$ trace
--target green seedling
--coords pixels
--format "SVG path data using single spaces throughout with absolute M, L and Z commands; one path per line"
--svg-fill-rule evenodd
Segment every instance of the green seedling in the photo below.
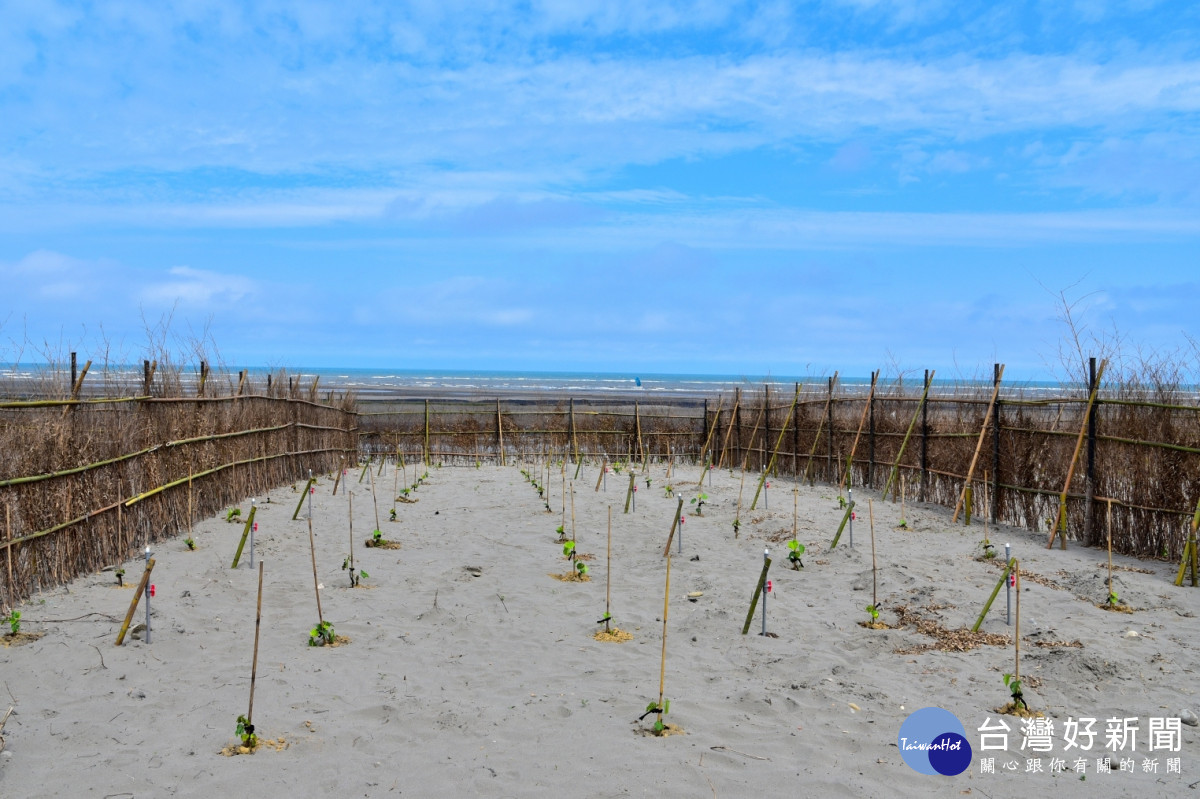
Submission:
M 1118 595 L 1116 591 L 1110 591 L 1107 601 L 1110 606 L 1116 606 L 1120 604 Z
M 7 623 L 10 627 L 12 636 L 18 635 L 20 628 L 20 624 L 21 612 L 13 610 L 7 618 L 0 619 L 3 623 Z
M 327 621 L 321 621 L 317 626 L 310 631 L 309 642 L 309 646 L 321 646 L 332 645 L 336 639 L 336 635 L 332 623 Z
M 735 538 L 739 536 L 739 533 L 741 524 L 740 519 L 736 519 L 732 522 L 732 526 L 735 534 Z
M 639 719 L 640 721 L 652 713 L 659 713 L 664 716 L 669 712 L 670 700 L 664 700 L 661 709 L 658 704 L 652 701 L 647 706 L 645 711 Z M 666 725 L 662 722 L 661 717 L 656 720 L 654 727 L 655 732 L 662 733 Z
M 672 485 L 669 484 L 664 487 L 665 497 L 669 498 L 673 497 L 673 490 L 674 490 Z
M 575 568 L 578 573 L 581 577 L 587 574 L 589 570 L 587 564 L 582 561 L 575 561 Z
M 373 542 L 377 545 L 383 542 L 383 533 L 377 529 L 373 531 L 372 536 Z
M 123 586 L 123 578 L 125 574 L 125 568 L 117 568 L 114 573 L 119 587 Z
M 232 508 L 227 511 L 225 519 L 227 522 L 232 523 L 238 520 L 241 515 L 241 508 Z
M 189 536 L 183 541 L 189 550 L 195 550 L 195 543 L 193 539 Z
M 996 557 L 996 553 L 994 545 L 987 539 L 983 539 L 981 543 L 983 550 L 983 558 L 988 559 L 992 559 Z
M 798 570 L 804 567 L 801 558 L 807 547 L 794 539 L 788 542 L 788 559 L 794 570 Z
M 236 733 L 244 746 L 251 749 L 255 748 L 257 744 L 257 737 L 254 731 L 254 725 L 250 723 L 244 715 L 239 715 L 237 719 Z
M 621 462 L 615 462 L 612 467 L 615 475 L 620 475 L 623 468 Z
M 866 612 L 870 615 L 872 623 L 877 622 L 880 614 L 878 607 L 875 605 L 867 605 L 865 608 Z
M 651 488 L 652 479 L 648 476 L 645 479 L 645 484 L 648 490 Z
M 702 509 L 708 498 L 707 494 L 701 493 L 698 496 L 691 499 L 691 503 L 696 505 L 696 516 L 703 516 Z
M 1028 710 L 1028 707 L 1023 698 L 1021 680 L 1006 672 L 1003 676 L 1004 685 L 1010 690 L 1014 708 Z
M 357 587 L 359 580 L 369 578 L 369 574 L 361 569 L 355 570 L 350 567 L 350 557 L 348 554 L 343 561 L 342 569 L 348 571 L 350 580 L 351 587 Z
M 898 528 L 903 529 L 908 529 L 908 522 L 903 518 L 899 521 Z
M 565 532 L 564 525 L 560 525 L 556 527 L 556 532 L 559 537 L 559 541 L 565 540 Z
M 837 499 L 838 499 L 838 509 L 845 509 L 848 503 L 844 496 L 839 495 Z
M 566 541 L 563 547 L 563 556 L 574 561 L 575 557 L 575 551 L 576 545 L 574 541 Z
M 389 521 L 394 523 L 397 519 L 397 512 L 395 508 L 391 508 L 389 516 Z

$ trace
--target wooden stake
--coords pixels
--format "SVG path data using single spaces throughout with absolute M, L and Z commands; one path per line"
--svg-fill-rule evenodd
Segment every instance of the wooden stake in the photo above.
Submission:
M 375 530 L 381 530 L 378 513 L 378 508 L 375 487 L 374 473 L 372 471 L 371 476 L 370 484 L 373 503 L 375 522 L 376 521 Z
M 332 493 L 333 496 L 336 496 L 337 491 L 343 471 L 345 470 L 346 459 L 343 455 L 338 466 Z
M 354 558 L 353 519 L 353 492 L 348 490 L 348 506 L 349 528 L 349 567 L 351 586 L 352 588 L 357 582 L 355 575 Z
M 667 625 L 669 606 L 670 574 L 671 559 L 668 548 L 666 567 L 666 577 L 664 595 L 662 649 L 660 671 L 660 679 L 658 705 L 659 710 L 657 715 L 658 723 L 661 724 L 664 710 L 663 705 L 665 682 L 665 660 L 667 637 Z
M 629 480 L 629 484 L 628 486 L 624 509 L 624 513 L 628 513 L 630 509 L 630 504 L 632 499 L 636 475 L 630 469 Z
M 774 467 L 785 434 L 794 414 L 795 409 L 799 399 L 800 384 L 797 384 L 794 399 L 787 416 L 779 432 L 776 444 L 766 468 L 761 474 L 755 494 L 750 509 L 754 510 L 766 479 Z M 834 379 L 836 380 L 837 373 L 835 372 Z M 822 425 L 824 420 L 823 416 Z
M 1112 576 L 1113 569 L 1112 564 L 1112 499 L 1108 497 L 1107 502 L 1106 524 L 1108 564 L 1108 589 L 1110 599 L 1113 591 Z
M 6 548 L 7 560 L 7 590 L 6 595 L 9 613 L 13 610 L 14 604 L 14 590 L 12 566 L 12 543 L 13 535 L 11 517 L 11 505 L 6 503 L 6 522 L 7 538 L 8 544 Z M 118 538 L 120 528 L 118 522 Z
M 899 473 L 899 466 L 908 442 L 917 421 L 920 417 L 922 409 L 927 399 L 935 371 L 930 371 L 929 381 L 924 390 L 921 399 L 918 404 L 889 474 L 888 480 L 880 497 L 885 499 Z
M 319 584 L 317 574 L 317 568 L 315 560 L 315 544 L 311 517 L 308 520 L 308 528 L 310 543 L 310 552 L 311 556 L 314 582 L 314 590 L 316 597 L 316 602 L 318 611 L 319 623 L 323 623 L 323 617 L 319 589 Z
M 807 481 L 812 464 L 815 457 L 815 453 L 826 419 L 832 398 L 832 392 L 830 392 L 823 410 L 808 458 L 804 475 L 803 480 Z M 833 378 L 833 382 L 837 381 L 838 373 L 835 371 Z
M 1019 668 L 1020 644 L 1020 602 L 1021 596 L 1019 563 L 1014 558 L 1013 567 L 1016 595 L 1015 608 L 1014 651 L 1014 678 L 1019 681 L 1020 677 Z
M 259 638 L 261 623 L 262 589 L 263 583 L 263 562 L 259 560 L 259 574 L 254 646 L 248 711 L 246 717 L 246 728 L 252 728 L 252 717 L 255 685 L 256 681 L 257 660 L 259 645 Z
M 663 556 L 669 558 L 670 556 L 670 550 L 677 527 L 680 521 L 683 503 L 682 496 L 678 500 L 677 509 L 670 530 L 667 543 L 664 549 Z
M 740 512 L 742 504 L 745 476 L 744 471 L 741 476 L 735 519 L 739 522 L 739 528 L 740 528 Z M 740 529 L 739 529 L 735 529 L 735 539 L 739 537 L 740 533 Z
M 1107 359 L 1102 359 L 1097 369 L 1095 384 L 1089 396 L 1082 422 L 1068 470 L 1064 486 L 1059 498 L 1059 505 L 1055 523 L 1050 534 L 1047 549 L 1052 548 L 1056 536 L 1061 532 L 1061 548 L 1066 549 L 1066 504 L 1067 496 L 1087 430 L 1089 417 L 1097 395 L 1102 377 L 1107 364 Z
M 958 499 L 952 519 L 952 524 L 956 523 L 966 495 L 967 488 L 971 483 L 974 471 L 987 430 L 991 422 L 993 409 L 998 395 L 1005 367 L 1004 363 L 1000 364 L 995 377 L 993 392 L 983 419 L 979 436 L 977 442 L 963 486 Z M 932 381 L 932 372 L 929 380 Z
M 772 561 L 769 557 L 764 557 L 763 567 L 754 592 L 752 597 L 752 601 L 742 631 L 742 635 L 747 635 L 759 599 L 764 588 L 767 575 Z
M 605 625 L 605 631 L 610 633 L 611 607 L 611 561 L 612 509 L 610 504 L 608 510 L 607 554 L 606 569 L 606 602 Z
M 869 500 L 869 523 L 871 540 L 872 556 L 873 597 L 873 606 L 878 608 L 877 593 L 877 573 L 876 554 L 874 530 L 873 517 L 873 500 Z
M 496 400 L 497 427 L 499 444 L 500 462 L 501 466 L 505 466 L 505 460 L 502 418 L 500 402 L 498 398 Z
M 230 569 L 236 569 L 238 565 L 248 537 L 253 525 L 256 512 L 257 506 L 252 504 L 252 508 L 246 520 L 242 535 Z
M 868 396 L 864 404 L 863 412 L 860 418 L 860 422 L 847 461 L 847 468 L 845 473 L 842 477 L 838 488 L 839 494 L 845 486 L 851 470 L 853 460 L 860 437 L 867 419 L 869 408 L 870 408 L 877 381 L 878 372 L 872 372 L 871 382 Z
M 155 564 L 156 560 L 152 558 L 147 561 L 142 578 L 138 586 L 116 640 L 115 646 L 121 646 L 130 624 L 135 611 L 148 582 L 152 570 Z
M 572 524 L 571 529 L 571 540 L 577 543 L 576 530 L 576 521 L 575 500 L 573 480 L 570 487 L 571 507 L 571 520 Z
M 595 492 L 599 492 L 607 469 L 607 459 L 606 455 L 603 459 L 602 466 L 595 487 Z

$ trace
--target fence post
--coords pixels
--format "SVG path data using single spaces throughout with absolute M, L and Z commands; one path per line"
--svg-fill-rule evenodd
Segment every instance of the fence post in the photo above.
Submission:
M 708 399 L 704 398 L 702 433 L 702 439 L 706 444 L 710 439 L 709 435 L 708 408 Z M 700 460 L 702 464 L 706 461 L 706 453 L 702 452 L 700 455 Z
M 999 523 L 1000 496 L 1000 456 L 1001 434 L 1000 428 L 1001 420 L 1001 400 L 998 394 L 994 405 L 992 422 L 993 428 L 993 449 L 991 507 L 990 511 L 993 521 Z M 994 367 L 994 385 L 1000 382 L 1000 364 L 996 363 Z
M 1096 542 L 1094 518 L 1095 492 L 1096 419 L 1097 407 L 1100 401 L 1098 397 L 1090 406 L 1088 413 L 1087 426 L 1086 498 L 1085 521 L 1085 533 L 1088 544 L 1093 546 Z M 1096 357 L 1089 357 L 1089 395 L 1096 395 Z
M 428 467 L 430 459 L 429 447 L 430 429 L 430 424 L 429 401 L 427 397 L 424 401 L 424 428 L 423 459 L 425 467 Z
M 77 353 L 73 351 L 70 354 L 70 365 L 71 377 L 68 389 L 68 394 L 74 386 L 77 380 Z
M 764 430 L 762 440 L 762 445 L 760 451 L 760 462 L 759 466 L 760 472 L 765 468 L 765 453 L 766 445 L 769 435 L 769 384 L 764 381 L 764 392 L 762 417 L 764 421 Z
M 736 438 L 735 451 L 735 463 L 742 463 L 742 430 L 740 416 L 740 388 L 735 389 L 736 395 L 734 417 Z
M 505 465 L 505 458 L 503 437 L 501 407 L 499 398 L 497 396 L 496 401 L 497 431 L 499 460 L 501 466 Z M 425 403 L 427 408 L 428 401 Z
M 869 407 L 868 436 L 868 447 L 867 482 L 868 487 L 873 487 L 873 473 L 875 461 L 875 393 L 873 390 L 868 400 Z M 875 384 L 881 370 L 875 370 L 872 374 L 872 384 Z
M 574 459 L 577 465 L 579 460 L 574 414 L 574 402 L 573 397 L 569 397 L 569 418 L 570 446 L 573 451 Z
M 920 463 L 921 461 L 921 482 L 920 497 L 922 502 L 926 501 L 928 474 L 928 402 L 922 406 L 922 430 Z M 930 386 L 930 380 L 929 369 L 924 369 L 924 390 L 927 396 Z
M 792 428 L 793 432 L 793 456 L 792 460 L 793 466 L 793 479 L 799 476 L 798 468 L 798 431 L 799 425 L 798 414 L 793 412 Z M 800 385 L 797 381 L 794 385 L 795 396 L 799 397 Z
M 826 420 L 828 429 L 827 440 L 827 475 L 826 480 L 831 483 L 833 472 L 834 433 L 833 426 L 833 399 L 834 379 L 831 375 L 828 379 L 827 418 Z

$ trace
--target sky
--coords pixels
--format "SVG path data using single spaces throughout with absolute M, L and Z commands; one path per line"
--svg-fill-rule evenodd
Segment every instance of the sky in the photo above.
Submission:
M 1200 6 L 1191 2 L 852 0 L 777 2 L 580 0 L 367 2 L 77 2 L 0 0 L 0 361 L 33 361 L 70 350 L 138 361 L 158 341 L 183 353 L 200 341 L 235 365 L 806 375 L 937 369 L 940 376 L 978 376 L 1002 361 L 1013 378 L 1044 379 L 1061 373 L 1060 352 L 1074 331 L 1146 357 L 1194 358 L 1200 306 Z

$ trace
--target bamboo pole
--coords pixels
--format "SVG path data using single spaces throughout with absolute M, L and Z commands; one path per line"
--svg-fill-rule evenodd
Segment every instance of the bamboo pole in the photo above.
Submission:
M 755 508 L 766 478 L 774 467 L 780 447 L 789 424 L 792 419 L 799 397 L 800 388 L 798 383 L 794 399 L 787 416 L 780 430 L 774 450 L 767 466 L 760 475 L 754 498 L 750 507 L 752 512 Z M 835 372 L 834 379 L 836 380 L 837 373 Z
M 575 497 L 574 486 L 573 488 L 573 480 L 570 486 L 571 508 L 571 540 L 577 543 L 576 530 L 576 520 Z
M 750 627 L 757 604 L 764 588 L 767 575 L 772 561 L 769 557 L 764 556 L 763 566 L 754 591 L 752 597 L 752 601 L 742 631 L 742 635 L 747 635 Z
M 709 447 L 716 429 L 717 425 L 708 426 L 707 414 L 705 414 L 704 425 L 708 430 L 702 449 L 697 460 L 704 462 L 707 458 L 706 470 L 707 472 L 707 465 L 711 465 L 712 458 L 708 453 Z M 718 405 L 715 418 L 719 419 L 719 415 L 723 404 L 723 396 L 719 396 L 718 401 Z M 701 480 L 705 476 L 702 473 Z
M 1107 547 L 1108 565 L 1108 589 L 1110 600 L 1113 592 L 1112 574 L 1113 570 L 1112 561 L 1112 499 L 1107 499 L 1106 528 Z
M 499 447 L 500 466 L 506 465 L 504 447 L 502 418 L 500 401 L 497 397 L 496 402 L 497 427 Z M 426 411 L 428 411 L 428 404 L 426 400 Z M 428 431 L 426 434 L 426 441 L 428 441 Z M 426 418 L 428 427 L 428 415 Z
M 605 631 L 610 633 L 611 609 L 611 548 L 612 526 L 612 508 L 609 504 L 608 509 L 607 544 L 606 577 L 606 596 Z
M 878 372 L 872 372 L 871 381 L 868 395 L 866 399 L 860 421 L 847 461 L 847 466 L 845 474 L 842 477 L 838 487 L 839 494 L 846 484 L 848 480 L 852 467 L 854 455 L 864 427 L 875 390 L 878 376 Z
M 429 401 L 426 397 L 424 404 L 424 418 L 425 422 L 424 435 L 424 454 L 423 461 L 426 468 L 429 466 L 429 452 L 430 424 Z
M 629 478 L 629 483 L 625 500 L 624 513 L 628 513 L 629 511 L 634 489 L 634 483 L 636 476 L 632 471 L 630 471 Z
M 930 371 L 930 381 L 926 384 L 922 395 L 892 467 L 885 487 L 881 494 L 881 498 L 886 498 L 887 494 L 899 472 L 899 465 L 918 418 L 920 418 L 921 410 L 927 399 L 935 371 Z
M 261 622 L 262 593 L 263 581 L 263 562 L 259 560 L 258 590 L 254 644 L 248 708 L 245 727 L 249 733 L 253 733 L 252 715 L 256 680 L 257 662 Z
M 314 590 L 318 612 L 319 624 L 323 624 L 323 616 L 319 591 L 320 587 L 317 574 L 317 567 L 315 557 L 315 544 L 311 516 L 308 520 L 308 529 L 310 544 L 310 553 L 311 557 L 314 583 Z
M 346 468 L 346 457 L 343 455 L 337 469 L 334 486 L 333 485 L 332 495 L 336 496 L 337 491 L 342 475 Z
M 743 492 L 745 479 L 744 471 L 741 475 L 735 520 L 735 539 L 740 536 L 740 513 L 742 505 Z
M 843 518 L 830 545 L 830 550 L 836 548 L 842 533 L 851 517 L 856 503 L 852 499 L 847 505 Z
M 242 535 L 230 569 L 236 569 L 237 567 L 252 526 L 254 522 L 257 506 L 252 503 L 251 510 L 246 520 Z M 253 561 L 253 556 L 250 560 Z
M 13 537 L 11 514 L 11 504 L 6 504 L 5 508 L 6 512 L 6 530 L 8 543 L 6 547 L 7 565 L 6 601 L 10 613 L 14 606 L 14 602 L 13 598 L 15 591 L 13 582 L 12 559 L 12 548 L 11 544 Z M 118 524 L 118 534 L 120 529 Z
M 868 499 L 869 515 L 869 524 L 871 541 L 872 559 L 872 570 L 873 600 L 872 605 L 878 610 L 877 591 L 877 574 L 876 553 L 874 529 L 873 514 L 873 500 Z
M 595 492 L 600 492 L 601 484 L 605 476 L 607 469 L 607 457 L 604 455 L 600 472 L 598 476 L 595 488 Z
M 976 446 L 970 462 L 969 468 L 957 501 L 951 524 L 956 523 L 966 497 L 967 489 L 970 484 L 987 431 L 992 419 L 992 412 L 999 393 L 1005 368 L 1005 364 L 1000 364 L 996 373 L 991 397 L 985 412 Z
M 661 726 L 664 709 L 665 669 L 665 660 L 668 628 L 667 627 L 669 604 L 670 575 L 671 560 L 668 547 L 666 567 L 666 574 L 664 596 L 662 647 L 660 670 L 660 679 L 658 705 L 657 726 Z
M 370 485 L 372 497 L 375 521 L 375 531 L 381 531 L 378 512 L 377 497 L 376 497 L 374 473 L 372 472 L 370 476 Z
M 752 445 L 757 434 L 758 429 L 763 417 L 764 408 L 760 408 L 759 414 L 753 427 L 750 439 L 750 444 Z M 747 470 L 749 456 L 752 450 L 752 446 L 748 446 L 745 451 L 741 467 L 743 473 Z
M 315 478 L 309 478 L 304 489 L 301 493 L 301 496 L 293 515 L 292 520 L 297 520 L 299 512 L 303 506 L 311 488 L 315 482 Z
M 1020 576 L 1019 562 L 1013 558 L 1013 569 L 1016 595 L 1015 604 L 1014 655 L 1014 677 L 1018 682 L 1020 679 L 1019 665 L 1020 653 L 1020 621 L 1021 615 L 1020 611 L 1021 599 Z
M 349 572 L 351 587 L 353 588 L 357 583 L 357 579 L 355 574 L 354 555 L 353 522 L 353 491 L 347 491 L 348 503 L 349 558 Z
M 734 422 L 734 418 L 736 417 L 740 401 L 740 391 L 735 392 L 735 402 L 731 410 L 731 416 L 722 447 L 721 455 L 718 464 L 718 469 L 722 468 L 728 449 L 729 441 L 735 427 Z
M 1058 510 L 1055 523 L 1052 528 L 1046 549 L 1052 548 L 1056 536 L 1061 532 L 1062 537 L 1060 541 L 1061 548 L 1066 549 L 1066 501 L 1071 481 L 1073 477 L 1087 429 L 1091 413 L 1107 363 L 1107 359 L 1102 359 L 1097 369 L 1095 383 L 1091 389 L 1083 416 L 1083 420 L 1069 466 L 1063 490 L 1060 494 Z
M 808 480 L 813 461 L 815 457 L 815 452 L 820 439 L 821 433 L 824 428 L 826 420 L 832 400 L 832 389 L 828 394 L 824 408 L 822 412 L 806 464 L 806 467 L 802 481 Z M 830 385 L 831 389 L 838 377 L 838 372 L 835 371 Z M 832 430 L 829 435 L 832 436 Z
M 635 400 L 635 423 L 637 439 L 637 443 L 639 453 L 644 465 L 646 461 L 645 451 L 643 443 L 640 420 L 640 406 L 639 402 Z
M 157 559 L 151 558 L 147 561 L 143 575 L 136 590 L 116 640 L 115 646 L 121 646 L 123 642 L 136 609 L 142 595 L 145 589 Z
M 1000 577 L 977 619 L 971 629 L 972 632 L 977 632 L 983 621 L 990 609 L 1000 589 L 1012 573 L 1016 563 L 1016 559 L 1012 558 L 1008 562 L 1002 572 Z

